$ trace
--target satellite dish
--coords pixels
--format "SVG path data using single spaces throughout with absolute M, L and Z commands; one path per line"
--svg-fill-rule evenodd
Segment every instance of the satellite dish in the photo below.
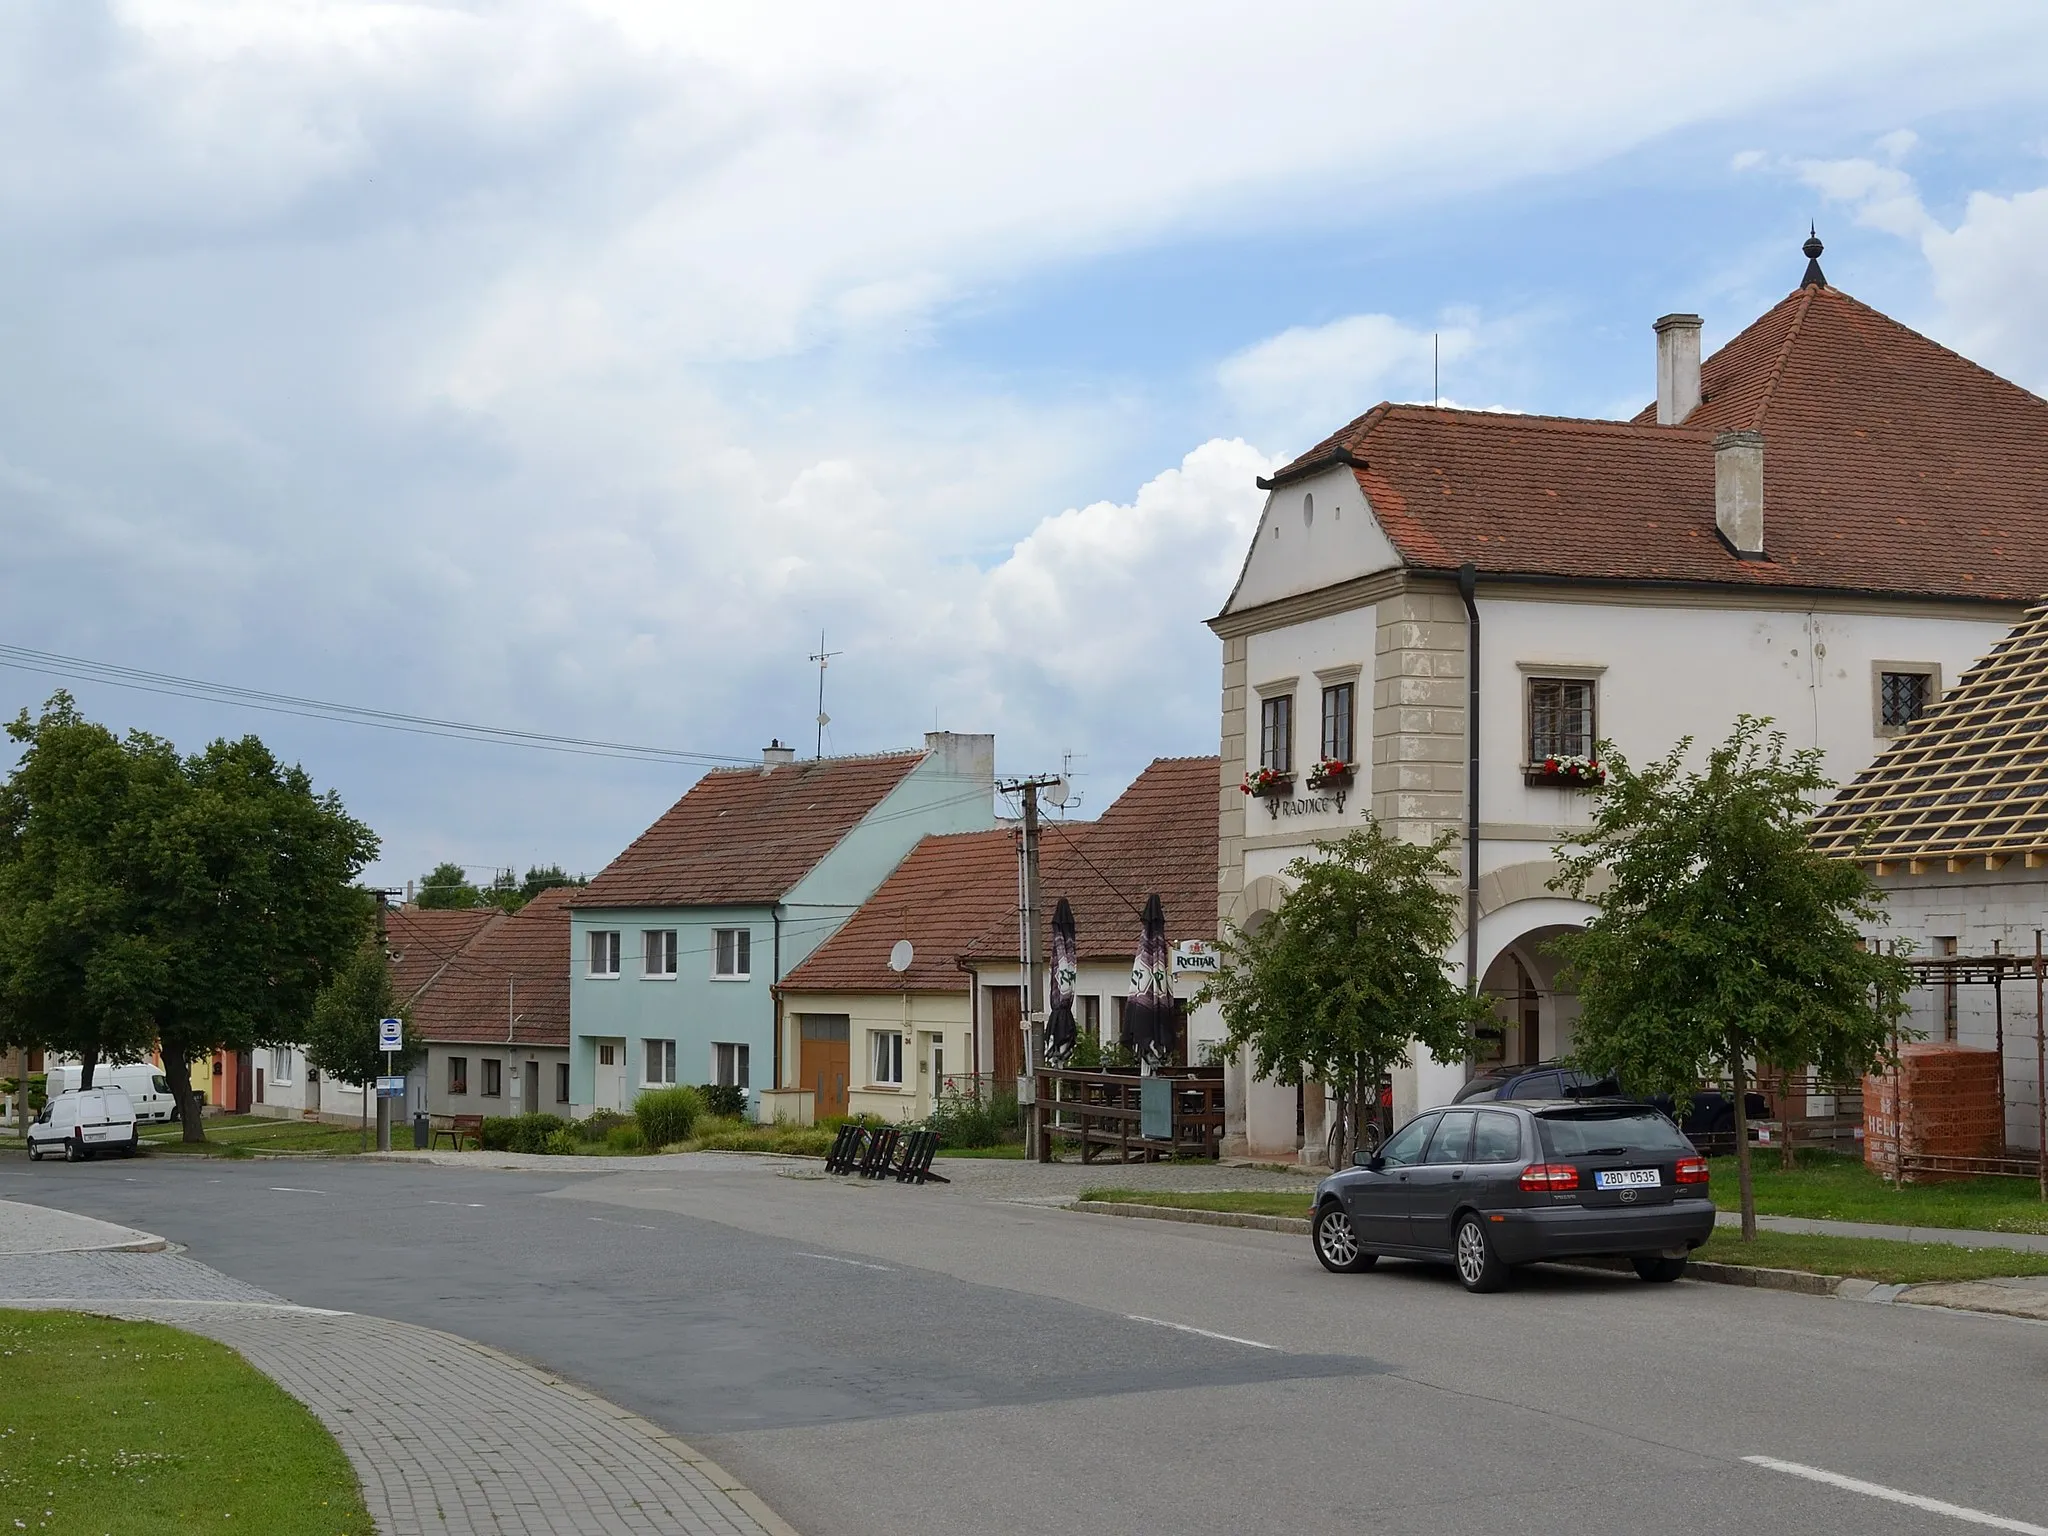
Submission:
M 888 961 L 889 969 L 899 974 L 908 971 L 913 960 L 913 947 L 909 940 L 899 940 L 892 947 Z

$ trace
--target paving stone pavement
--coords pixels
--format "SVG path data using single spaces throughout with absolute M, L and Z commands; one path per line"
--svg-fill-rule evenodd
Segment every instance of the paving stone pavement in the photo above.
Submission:
M 30 1253 L 121 1250 L 139 1252 L 160 1251 L 167 1246 L 163 1237 L 38 1204 L 0 1200 L 0 1255 Z
M 384 1319 L 294 1306 L 178 1255 L 96 1254 L 0 1258 L 0 1305 L 77 1306 L 96 1313 L 165 1322 L 225 1342 L 311 1408 L 335 1436 L 357 1471 L 370 1513 L 383 1536 L 796 1536 L 745 1486 L 661 1428 L 549 1373 L 469 1340 Z

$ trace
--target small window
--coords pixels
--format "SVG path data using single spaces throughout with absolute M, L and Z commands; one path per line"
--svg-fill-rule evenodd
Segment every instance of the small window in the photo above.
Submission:
M 715 929 L 714 960 L 713 976 L 720 979 L 747 979 L 750 975 L 750 930 L 743 928 Z
M 1933 676 L 1925 671 L 1911 670 L 1881 671 L 1879 683 L 1879 722 L 1881 731 L 1894 732 L 1903 730 L 1928 709 L 1933 700 Z
M 1473 1128 L 1476 1112 L 1468 1110 L 1450 1110 L 1442 1116 L 1436 1133 L 1431 1139 L 1425 1161 L 1430 1164 L 1459 1164 L 1468 1162 Z
M 745 1088 L 750 1087 L 750 1046 L 743 1043 L 713 1043 L 714 1082 L 717 1086 Z
M 617 1046 L 612 1043 L 600 1043 L 597 1049 L 597 1060 L 599 1065 L 609 1067 L 617 1064 Z
M 1326 761 L 1353 762 L 1355 707 L 1355 684 L 1348 681 L 1324 687 L 1322 694 L 1321 758 Z
M 643 931 L 643 955 L 644 975 L 651 979 L 674 979 L 677 973 L 677 932 L 672 929 Z
M 495 1058 L 483 1058 L 481 1062 L 481 1097 L 502 1097 L 502 1062 Z
M 850 1041 L 850 1019 L 848 1015 L 803 1014 L 799 1015 L 800 1039 L 818 1041 Z
M 616 931 L 593 931 L 588 934 L 589 948 L 589 975 L 593 977 L 614 977 L 619 974 L 620 956 L 620 934 Z
M 468 1059 L 463 1056 L 449 1056 L 447 1060 L 447 1092 L 451 1095 L 467 1095 L 469 1091 L 468 1084 Z
M 902 1082 L 903 1035 L 899 1032 L 877 1032 L 871 1035 L 873 1046 L 873 1067 L 872 1082 L 882 1086 L 900 1086 Z
M 570 1067 L 566 1061 L 555 1064 L 555 1099 L 558 1104 L 567 1104 L 570 1099 Z
M 1513 1162 L 1519 1158 L 1521 1146 L 1519 1124 L 1514 1115 L 1497 1112 L 1478 1112 L 1470 1160 L 1474 1163 L 1490 1163 Z
M 650 1086 L 665 1086 L 675 1083 L 675 1042 L 671 1040 L 646 1040 L 644 1044 L 645 1068 L 644 1083 Z
M 1277 773 L 1292 773 L 1292 695 L 1281 695 L 1263 699 L 1261 705 L 1261 766 Z
M 1075 1002 L 1075 1014 L 1077 1029 L 1080 1034 L 1099 1041 L 1101 1037 L 1100 1029 L 1101 997 L 1096 994 L 1076 995 Z
M 1592 758 L 1596 736 L 1595 709 L 1595 683 L 1590 679 L 1564 679 L 1535 677 L 1528 680 L 1529 766 L 1540 767 L 1549 759 Z
M 269 1078 L 272 1085 L 287 1085 L 292 1081 L 291 1050 L 287 1047 L 277 1047 L 270 1050 Z

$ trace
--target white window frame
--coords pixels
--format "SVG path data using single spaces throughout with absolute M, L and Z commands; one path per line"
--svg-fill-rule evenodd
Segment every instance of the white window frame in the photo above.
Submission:
M 879 1030 L 870 1032 L 870 1081 L 872 1086 L 883 1088 L 901 1088 L 903 1084 L 903 1053 L 904 1037 L 901 1031 Z
M 642 1086 L 648 1088 L 673 1086 L 676 1082 L 676 1042 L 672 1039 L 647 1039 L 642 1041 L 643 1071 Z M 660 1071 L 666 1076 L 656 1076 Z
M 269 1053 L 269 1086 L 289 1086 L 293 1083 L 292 1060 L 292 1052 L 290 1047 L 272 1047 Z
M 671 929 L 642 930 L 643 980 L 670 982 L 678 980 L 677 959 L 678 955 L 677 930 Z
M 587 936 L 586 973 L 590 979 L 617 979 L 620 973 L 620 932 L 616 930 L 594 930 L 589 931 Z M 609 969 L 601 968 L 604 959 L 609 960 Z
M 743 1042 L 714 1042 L 712 1046 L 711 1080 L 714 1085 L 736 1087 L 747 1089 L 751 1087 L 750 1044 Z
M 746 927 L 714 928 L 711 961 L 711 979 L 716 981 L 743 982 L 751 980 L 751 929 Z M 735 968 L 726 970 L 728 939 L 734 952 L 731 957 Z

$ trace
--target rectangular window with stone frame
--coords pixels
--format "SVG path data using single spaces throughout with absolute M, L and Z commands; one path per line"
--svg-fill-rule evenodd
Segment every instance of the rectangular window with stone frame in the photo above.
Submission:
M 1264 698 L 1261 702 L 1261 737 L 1260 764 L 1262 768 L 1281 774 L 1292 773 L 1293 698 L 1290 693 Z
M 1533 775 L 1551 761 L 1588 760 L 1594 756 L 1596 733 L 1596 685 L 1594 679 L 1531 676 L 1527 681 L 1528 756 L 1525 764 Z
M 1353 761 L 1355 718 L 1355 684 L 1347 681 L 1325 686 L 1322 691 L 1321 761 L 1349 764 Z

